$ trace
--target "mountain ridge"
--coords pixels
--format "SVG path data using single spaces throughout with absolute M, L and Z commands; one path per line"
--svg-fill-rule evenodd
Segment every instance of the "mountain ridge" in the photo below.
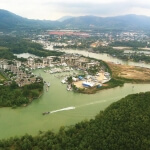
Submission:
M 128 15 L 112 17 L 106 17 L 88 16 L 84 16 L 76 17 L 63 21 L 63 23 L 67 26 L 77 27 L 81 27 L 81 25 L 82 23 L 82 26 L 87 27 L 93 26 L 103 28 L 112 28 L 129 29 L 146 29 L 144 28 L 150 29 L 150 17 L 139 15 L 130 14 Z
M 58 21 L 44 20 L 37 20 L 25 18 L 10 12 L 6 10 L 0 9 L 0 29 L 5 30 L 13 30 L 18 29 L 16 30 L 30 28 L 36 29 L 34 28 L 46 28 L 53 27 L 58 26 L 56 25 L 60 23 Z
M 6 10 L 0 9 L 0 30 L 16 30 L 33 29 L 62 29 L 66 28 L 70 29 L 74 28 L 79 29 L 100 28 L 98 29 L 109 29 L 133 30 L 150 30 L 150 17 L 141 15 L 136 15 L 132 14 L 120 16 L 110 17 L 87 16 L 72 17 L 70 15 L 69 18 L 63 17 L 58 20 L 54 21 L 48 20 L 37 20 L 25 18 L 17 15 Z
M 60 18 L 56 21 L 62 22 L 69 19 L 74 18 L 71 16 L 64 16 Z

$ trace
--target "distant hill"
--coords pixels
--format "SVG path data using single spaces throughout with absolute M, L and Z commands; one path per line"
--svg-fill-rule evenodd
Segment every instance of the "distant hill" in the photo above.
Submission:
M 144 29 L 150 29 L 150 17 L 145 16 L 133 15 L 124 15 L 126 16 L 109 17 L 103 18 L 105 17 L 88 16 L 84 16 L 71 18 L 64 21 L 63 20 L 63 24 L 67 27 L 71 27 L 86 28 L 94 28 L 94 27 L 111 29 L 125 29 L 129 30 Z
M 62 17 L 56 21 L 62 22 L 69 19 L 74 18 L 71 16 L 66 16 Z
M 9 12 L 10 11 L 0 9 L 0 30 L 18 30 L 22 29 L 35 28 L 33 29 L 38 28 L 36 29 L 41 28 L 46 28 L 55 27 L 60 24 L 58 23 L 60 22 L 55 21 L 45 20 L 36 20 L 24 18 L 13 13 Z
M 5 30 L 9 31 L 10 30 L 17 30 L 36 29 L 61 29 L 66 28 L 70 29 L 74 28 L 81 29 L 98 28 L 99 29 L 109 29 L 114 30 L 112 29 L 123 30 L 150 30 L 150 17 L 145 16 L 133 15 L 128 15 L 113 17 L 106 17 L 86 16 L 75 17 L 67 16 L 63 17 L 56 21 L 44 20 L 36 20 L 24 18 L 8 11 L 0 9 L 0 31 Z

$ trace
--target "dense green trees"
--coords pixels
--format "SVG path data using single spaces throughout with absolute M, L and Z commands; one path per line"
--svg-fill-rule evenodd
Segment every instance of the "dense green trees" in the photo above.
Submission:
M 0 50 L 0 58 L 9 59 L 7 60 L 17 59 L 17 57 L 13 55 L 13 53 L 6 49 L 2 50 Z
M 28 104 L 33 98 L 37 98 L 41 93 L 43 89 L 43 85 L 42 81 L 41 83 L 34 83 L 29 85 L 23 86 L 25 87 L 19 88 L 18 86 L 15 82 L 11 82 L 13 83 L 9 86 L 0 86 L 0 106 L 7 107 L 13 107 L 20 106 L 24 104 Z
M 20 38 L 18 37 L 2 36 L 0 36 L 0 46 L 4 47 L 4 48 L 0 50 L 0 58 L 11 59 L 17 59 L 17 57 L 12 54 L 29 53 L 34 54 L 34 55 L 42 57 L 51 56 L 59 56 L 63 54 L 62 52 L 50 51 L 44 50 L 42 46 L 43 45 L 37 44 L 39 43 L 34 43 L 29 40 Z M 19 59 L 20 61 L 24 61 L 24 59 Z
M 100 112 L 95 118 L 89 121 L 84 121 L 79 123 L 74 126 L 66 127 L 61 127 L 58 133 L 54 133 L 50 131 L 44 133 L 40 132 L 38 136 L 34 137 L 27 135 L 23 136 L 19 138 L 15 137 L 8 140 L 0 140 L 0 148 L 2 149 L 31 150 L 90 150 L 147 150 L 150 148 L 150 136 L 149 132 L 150 126 L 150 92 L 142 93 L 130 95 L 111 105 L 104 111 Z
M 109 46 L 104 46 L 106 47 L 100 46 L 95 48 L 94 47 L 94 51 L 101 53 L 105 53 L 109 54 L 113 56 L 119 56 L 123 54 L 123 51 L 116 50 Z
M 104 47 L 100 46 L 96 48 L 94 48 L 95 53 L 96 52 L 102 53 L 106 53 L 110 55 L 118 58 L 124 60 L 128 61 L 129 60 L 136 61 L 134 62 L 145 61 L 146 63 L 150 63 L 150 56 L 146 56 L 145 54 L 138 53 L 137 54 L 135 50 L 135 53 L 133 53 L 125 54 L 123 50 L 121 51 L 122 50 L 117 50 L 111 47 Z M 137 50 L 138 52 L 138 49 Z
M 23 104 L 27 104 L 29 101 L 29 99 L 28 99 L 22 95 L 22 93 L 20 89 L 16 88 L 12 88 L 13 86 L 12 87 L 8 87 L 0 86 L 0 106 L 4 106 L 4 107 L 8 106 L 9 107 L 13 106 L 13 107 L 15 106 L 19 106 Z
M 146 47 L 147 46 L 147 42 L 131 41 L 116 41 L 112 43 L 109 45 L 114 46 L 120 46 L 123 47 L 121 46 L 130 47 L 136 48 L 141 47 Z

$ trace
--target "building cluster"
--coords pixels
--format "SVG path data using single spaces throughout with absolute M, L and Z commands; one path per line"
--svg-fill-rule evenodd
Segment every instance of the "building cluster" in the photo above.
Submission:
M 140 32 L 134 32 L 130 31 L 132 32 L 121 32 L 121 33 L 116 35 L 116 40 L 119 41 L 140 41 L 144 42 L 149 41 L 149 37 L 143 32 L 142 31 Z
M 97 41 L 95 42 L 90 45 L 90 47 L 95 48 L 101 46 L 108 46 L 108 43 L 106 41 L 102 42 L 101 41 Z
M 132 41 L 147 42 L 147 45 L 149 45 L 150 41 L 150 36 L 146 33 L 142 31 L 127 31 L 129 32 L 121 31 L 106 32 L 98 31 L 97 32 L 90 30 L 86 30 L 85 33 L 80 32 L 82 31 L 74 30 L 60 30 L 58 31 L 52 30 L 44 33 L 42 34 L 44 35 L 39 35 L 34 38 L 33 41 L 39 43 L 43 45 L 45 49 L 52 50 L 58 50 L 66 48 L 66 49 L 69 48 L 77 49 L 84 48 L 90 49 L 95 48 L 99 46 L 108 46 L 112 43 L 116 41 L 125 42 Z M 79 35 L 84 35 L 82 36 L 77 36 Z
M 40 68 L 49 67 L 52 63 L 55 57 L 51 56 L 52 57 L 47 56 L 49 57 L 43 58 L 44 57 L 38 58 L 28 57 L 27 62 L 27 64 L 26 65 L 32 69 Z
M 97 61 L 93 61 L 93 60 L 91 61 L 87 58 L 80 56 L 82 55 L 74 54 L 65 54 L 62 56 L 58 56 L 60 57 L 54 56 L 50 56 L 43 58 L 35 58 L 29 57 L 27 62 L 27 66 L 33 69 L 40 68 L 51 67 L 55 65 L 58 66 L 67 66 L 65 65 L 72 67 L 81 69 L 85 70 L 88 69 L 93 66 L 98 66 L 101 64 Z
M 89 33 L 83 32 L 76 30 L 52 30 L 47 33 L 52 36 L 52 35 L 55 36 L 74 36 L 85 37 L 89 37 L 90 36 Z
M 85 71 L 91 67 L 96 66 L 100 66 L 100 62 L 91 60 L 88 58 L 82 57 L 81 55 L 77 54 L 65 54 L 63 55 L 58 57 L 56 56 L 52 56 L 37 58 L 30 57 L 26 60 L 28 61 L 23 63 L 22 62 L 15 60 L 1 60 L 0 63 L 0 71 L 7 77 L 11 80 L 14 80 L 20 87 L 36 82 L 40 82 L 40 79 L 36 79 L 38 78 L 32 74 L 31 70 L 34 69 L 43 68 L 47 67 L 62 66 L 67 67 L 67 66 Z
M 11 61 L 7 60 L 1 60 L 0 63 L 0 70 L 5 76 L 11 80 L 14 80 L 18 85 L 18 86 L 22 87 L 22 86 L 30 84 L 36 82 L 41 82 L 41 80 L 36 78 L 29 70 L 29 68 L 27 68 L 25 63 L 21 63 L 20 61 L 14 60 Z M 7 85 L 7 82 L 4 83 Z

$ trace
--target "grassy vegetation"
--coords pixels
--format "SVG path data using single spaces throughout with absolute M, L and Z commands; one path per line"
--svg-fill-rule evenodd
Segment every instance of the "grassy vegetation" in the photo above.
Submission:
M 149 150 L 150 146 L 150 138 L 149 134 L 150 124 L 150 92 L 142 93 L 130 95 L 124 98 L 119 101 L 112 104 L 105 110 L 100 112 L 95 118 L 88 121 L 83 121 L 72 126 L 68 127 L 61 127 L 58 133 L 55 133 L 51 131 L 44 132 L 40 132 L 37 136 L 34 137 L 30 135 L 25 135 L 21 137 L 16 137 L 5 140 L 0 140 L 0 149 L 11 150 L 54 150 Z
M 0 82 L 2 82 L 6 80 L 7 80 L 4 75 L 0 72 Z
M 104 86 L 100 89 L 103 90 L 101 89 L 106 89 L 113 88 L 119 86 L 123 86 L 125 82 L 121 80 L 113 79 L 113 78 L 107 83 L 106 84 L 107 86 Z M 105 84 L 104 84 L 104 85 L 105 85 Z
M 9 50 L 7 49 L 9 48 L 5 47 L 0 46 L 0 50 Z
M 130 79 L 121 77 L 117 77 L 114 79 L 119 80 L 125 83 L 150 83 L 150 80 L 146 80 L 138 79 Z
M 138 49 L 138 47 L 133 47 L 132 49 L 136 52 L 134 53 L 126 54 L 124 54 L 124 50 L 117 50 L 110 46 L 105 46 L 107 47 L 98 46 L 100 47 L 93 48 L 93 51 L 100 53 L 106 53 L 114 57 L 116 57 L 122 60 L 129 61 L 129 60 L 132 61 L 136 62 L 143 61 L 147 63 L 150 63 L 150 56 L 146 56 L 145 54 L 136 53 L 137 52 L 135 51 L 140 51 Z M 138 45 L 137 45 L 137 46 L 141 47 Z M 134 43 L 133 44 L 134 46 Z
M 147 46 L 147 42 L 131 41 L 116 41 L 112 43 L 111 42 L 110 46 L 115 46 L 113 47 L 117 46 L 126 47 L 131 47 L 135 48 L 140 47 L 146 47 Z M 148 46 L 149 46 L 149 45 L 148 44 Z
M 109 68 L 112 70 L 112 78 L 117 79 L 115 80 L 120 80 L 124 82 L 137 83 L 150 83 L 150 69 L 138 67 L 125 65 L 117 65 L 113 63 L 108 63 Z
M 2 81 L 3 80 L 4 81 L 5 80 L 4 76 L 0 73 L 0 80 Z

